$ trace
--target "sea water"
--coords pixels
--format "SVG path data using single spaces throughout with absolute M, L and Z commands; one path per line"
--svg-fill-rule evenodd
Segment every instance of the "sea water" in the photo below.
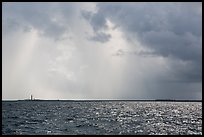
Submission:
M 55 135 L 53 134 L 77 135 L 81 134 L 90 135 L 109 135 L 107 134 L 117 135 L 121 134 L 128 135 L 148 135 L 157 134 L 161 135 L 165 134 L 170 135 L 175 135 L 202 134 L 202 102 L 149 102 L 127 101 L 57 101 L 2 101 L 2 134 L 44 135 L 47 134 Z

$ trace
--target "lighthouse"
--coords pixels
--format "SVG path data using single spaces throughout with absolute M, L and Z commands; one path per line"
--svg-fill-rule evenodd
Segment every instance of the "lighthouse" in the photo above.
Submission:
M 33 100 L 33 95 L 31 95 L 31 100 Z

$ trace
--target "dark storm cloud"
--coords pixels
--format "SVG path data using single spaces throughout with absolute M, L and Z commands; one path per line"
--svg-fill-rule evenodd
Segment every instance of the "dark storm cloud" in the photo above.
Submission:
M 108 19 L 114 23 L 124 31 L 125 37 L 133 39 L 136 38 L 139 40 L 144 47 L 147 47 L 153 50 L 153 55 L 157 54 L 157 55 L 177 61 L 177 60 L 181 60 L 185 62 L 189 62 L 187 66 L 178 65 L 172 62 L 172 69 L 177 68 L 176 72 L 179 74 L 177 79 L 181 79 L 185 81 L 185 77 L 192 80 L 195 79 L 195 81 L 200 80 L 201 82 L 202 73 L 201 69 L 202 63 L 201 64 L 202 52 L 202 41 L 201 37 L 202 31 L 201 26 L 202 24 L 201 3 L 97 3 L 98 12 L 94 13 L 83 13 L 85 16 L 85 18 L 91 20 L 90 24 L 92 25 L 94 30 L 98 31 L 105 28 L 105 20 Z M 121 51 L 117 51 L 116 55 L 121 55 L 125 54 Z M 188 65 L 190 69 L 185 70 Z M 182 69 L 179 67 L 185 67 Z M 178 78 L 181 76 L 182 78 Z
M 164 77 L 160 75 L 156 78 L 154 78 L 153 87 L 146 90 L 152 93 L 150 96 L 166 95 L 170 93 L 176 96 L 177 92 L 180 97 L 185 94 L 187 98 L 201 92 L 202 88 L 198 88 L 191 83 L 202 83 L 202 3 L 97 3 L 97 12 L 93 13 L 82 13 L 86 19 L 88 19 L 94 30 L 98 31 L 106 29 L 106 25 L 105 20 L 109 20 L 115 24 L 124 34 L 124 38 L 133 42 L 136 38 L 140 42 L 142 46 L 152 50 L 152 52 L 143 51 L 141 52 L 127 51 L 120 49 L 111 55 L 122 57 L 132 55 L 147 57 L 162 57 L 167 60 L 169 67 L 167 74 Z M 130 91 L 138 88 L 134 84 L 130 82 L 128 87 Z M 188 88 L 184 88 L 184 84 L 192 84 L 192 86 Z M 132 95 L 136 94 L 134 90 Z M 132 73 L 129 77 L 133 77 Z M 148 79 L 144 82 L 148 83 Z M 148 93 L 144 93 L 145 97 Z M 163 81 L 167 84 L 162 84 Z M 150 77 L 150 83 L 152 82 Z M 180 85 L 179 83 L 184 83 Z M 193 89 L 196 87 L 196 90 Z M 170 89 L 172 90 L 165 90 Z
M 150 31 L 152 32 L 148 32 L 143 35 L 142 34 L 141 40 L 143 43 L 156 51 L 158 51 L 159 54 L 165 57 L 169 56 L 173 56 L 180 59 L 185 60 L 196 60 L 200 59 L 202 54 L 201 49 L 201 37 L 196 37 L 196 36 L 189 33 L 179 36 L 172 32 L 154 32 Z
M 98 12 L 94 14 L 92 21 L 93 20 L 97 20 L 92 22 L 92 25 L 97 26 L 104 26 L 104 20 L 102 24 L 98 24 L 96 23 L 100 20 L 111 19 L 115 23 L 122 27 L 129 32 L 134 32 L 132 33 L 138 32 L 142 33 L 150 31 L 166 31 L 168 30 L 176 33 L 177 34 L 183 34 L 186 32 L 190 32 L 194 34 L 195 35 L 201 36 L 201 31 L 200 26 L 202 22 L 201 21 L 201 12 L 200 14 L 201 3 L 196 3 L 196 5 L 193 3 L 99 3 L 97 4 L 98 10 Z

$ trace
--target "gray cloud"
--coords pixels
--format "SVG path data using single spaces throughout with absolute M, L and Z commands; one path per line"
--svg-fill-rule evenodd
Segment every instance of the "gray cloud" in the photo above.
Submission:
M 95 3 L 3 3 L 3 19 L 2 23 L 3 31 L 3 45 L 2 43 L 3 54 L 2 59 L 3 63 L 3 98 L 26 98 L 29 93 L 25 90 L 35 90 L 34 95 L 44 98 L 83 99 L 145 99 L 160 98 L 193 99 L 201 99 L 202 91 L 202 13 L 202 3 Z M 114 28 L 109 26 L 108 22 L 113 24 Z
M 19 29 L 23 28 L 25 30 L 29 30 L 28 28 L 32 29 L 33 28 L 39 30 L 40 35 L 51 37 L 57 40 L 62 39 L 60 38 L 70 30 L 70 26 L 66 24 L 69 24 L 74 23 L 70 20 L 73 16 L 77 16 L 77 4 L 75 3 L 62 3 L 64 4 L 56 3 L 25 3 L 21 2 L 23 3 L 4 3 L 3 10 L 3 27 L 6 32 L 14 31 L 15 29 Z
M 142 51 L 144 50 L 138 51 L 126 51 L 122 49 L 117 50 L 114 54 L 113 52 L 112 56 L 123 56 L 127 55 L 125 56 L 130 55 L 135 55 L 145 57 L 158 57 L 158 53 L 151 51 Z
M 158 51 L 159 54 L 165 57 L 166 56 L 173 56 L 180 59 L 185 60 L 198 60 L 200 59 L 202 54 L 201 49 L 201 41 L 200 37 L 197 37 L 193 35 L 190 33 L 180 36 L 172 32 L 148 32 L 144 34 L 141 39 L 145 45 L 157 51 Z
M 132 35 L 139 38 L 139 39 L 144 45 L 157 51 L 164 56 L 171 54 L 185 60 L 193 58 L 197 55 L 196 59 L 201 58 L 201 34 L 202 32 L 201 27 L 202 19 L 200 14 L 191 9 L 196 5 L 188 3 L 188 5 L 184 4 L 170 3 L 97 3 L 98 12 L 94 14 L 91 20 L 97 20 L 91 23 L 94 29 L 98 31 L 99 28 L 103 29 L 105 25 L 105 20 L 109 19 L 122 28 L 126 34 L 126 36 Z M 199 5 L 202 3 L 198 3 L 198 7 Z M 188 53 L 191 52 L 191 54 Z
M 93 12 L 82 10 L 84 11 L 81 11 L 82 18 L 83 17 L 87 20 L 88 20 L 91 25 L 92 25 L 94 32 L 95 32 L 93 37 L 90 38 L 90 40 L 92 40 L 104 43 L 105 42 L 109 41 L 109 40 L 111 36 L 110 34 L 106 34 L 103 32 L 100 31 L 102 30 L 106 30 L 108 28 L 107 25 L 106 19 L 101 15 L 101 16 L 97 14 L 91 13 Z
M 201 64 L 202 52 L 202 42 L 201 37 L 202 31 L 201 27 L 202 21 L 200 10 L 202 8 L 201 3 L 138 3 L 97 3 L 98 12 L 94 14 L 93 20 L 98 20 L 90 24 L 95 28 L 104 28 L 104 24 L 104 20 L 108 19 L 114 22 L 118 26 L 123 29 L 126 37 L 130 37 L 134 39 L 134 37 L 138 38 L 142 45 L 147 47 L 155 51 L 154 53 L 156 53 L 164 57 L 171 57 L 185 61 L 193 61 L 191 64 L 196 65 L 189 73 L 199 72 L 200 74 L 195 75 L 201 78 L 202 73 L 200 70 L 202 63 Z M 96 23 L 101 20 L 103 20 L 101 24 Z M 97 16 L 97 18 L 94 17 Z
M 109 34 L 101 33 L 97 33 L 96 35 L 90 38 L 90 40 L 98 41 L 103 43 L 109 41 L 109 40 L 111 37 L 111 35 Z
M 106 23 L 106 19 L 105 19 L 103 14 L 91 13 L 93 12 L 87 11 L 82 11 L 81 13 L 83 17 L 89 21 L 92 26 L 95 32 L 96 31 L 103 29 L 106 29 L 107 27 Z
M 104 20 L 108 20 L 112 21 L 115 25 L 123 31 L 125 37 L 133 42 L 135 38 L 144 46 L 154 51 L 153 52 L 135 53 L 135 55 L 147 56 L 151 54 L 154 57 L 160 56 L 166 58 L 170 67 L 169 74 L 168 78 L 162 80 L 170 82 L 195 83 L 202 83 L 202 28 L 202 3 L 97 3 L 97 12 L 93 14 L 92 19 L 89 12 L 89 20 L 93 21 L 90 24 L 95 28 L 99 28 L 104 29 L 105 24 Z M 120 49 L 112 55 L 116 56 L 133 55 L 134 51 L 126 51 Z M 159 91 L 166 93 L 168 93 L 160 90 L 164 87 L 168 87 L 168 85 L 161 85 Z M 173 89 L 176 92 L 184 89 L 179 89 L 183 86 L 174 86 L 179 88 L 175 90 Z M 102 19 L 102 23 L 96 23 L 101 21 Z M 99 29 L 95 29 L 93 30 L 99 31 Z

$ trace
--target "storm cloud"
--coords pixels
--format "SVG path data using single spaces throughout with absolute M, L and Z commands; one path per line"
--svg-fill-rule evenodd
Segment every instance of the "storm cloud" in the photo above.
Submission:
M 143 3 L 138 3 L 3 3 L 2 16 L 3 37 L 2 54 L 3 94 L 3 99 L 21 99 L 26 98 L 33 93 L 36 98 L 55 99 L 157 99 L 161 98 L 176 99 L 202 99 L 202 3 Z

